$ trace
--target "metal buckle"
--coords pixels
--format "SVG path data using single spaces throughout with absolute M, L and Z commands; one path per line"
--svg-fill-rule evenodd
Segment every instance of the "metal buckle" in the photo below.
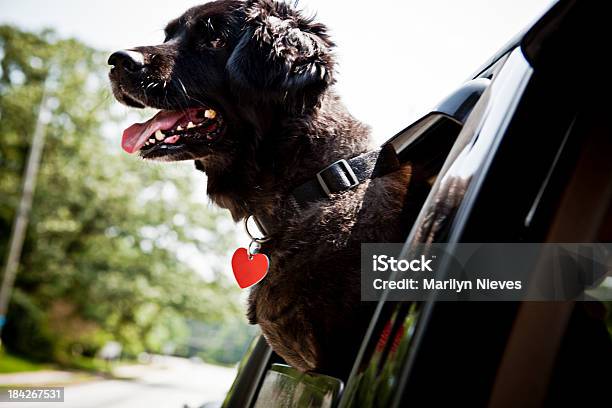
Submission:
M 353 170 L 349 164 L 345 159 L 340 159 L 320 171 L 316 174 L 317 180 L 327 196 L 329 198 L 332 193 L 328 187 L 326 183 L 321 174 L 336 165 L 340 165 L 349 179 L 350 183 L 351 183 L 347 189 L 351 189 L 359 184 L 359 181 Z

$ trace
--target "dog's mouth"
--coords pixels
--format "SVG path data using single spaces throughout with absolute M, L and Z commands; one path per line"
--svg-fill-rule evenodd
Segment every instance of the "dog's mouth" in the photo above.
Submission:
M 178 154 L 188 150 L 189 145 L 212 145 L 222 137 L 226 129 L 222 116 L 219 112 L 209 107 L 191 108 L 183 111 L 161 110 L 148 121 L 141 123 L 136 123 L 124 130 L 122 138 L 122 148 L 129 154 L 139 152 L 144 159 L 158 159 Z

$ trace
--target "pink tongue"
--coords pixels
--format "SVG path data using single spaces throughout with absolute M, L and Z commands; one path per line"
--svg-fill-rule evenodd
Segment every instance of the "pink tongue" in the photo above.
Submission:
M 138 151 L 157 130 L 167 130 L 172 128 L 181 118 L 185 116 L 186 112 L 166 111 L 162 110 L 149 120 L 143 123 L 136 123 L 124 130 L 122 138 L 122 148 L 128 153 L 133 153 Z

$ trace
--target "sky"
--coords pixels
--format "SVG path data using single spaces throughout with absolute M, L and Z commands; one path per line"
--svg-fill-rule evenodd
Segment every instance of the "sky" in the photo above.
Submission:
M 551 4 L 552 0 L 395 0 L 360 1 L 300 0 L 298 7 L 311 14 L 316 13 L 318 19 L 329 27 L 337 48 L 338 71 L 336 88 L 353 115 L 372 127 L 376 141 L 381 143 L 433 108 L 436 104 L 468 78 L 474 71 L 518 32 L 533 21 Z M 140 45 L 154 44 L 162 40 L 165 23 L 199 2 L 190 0 L 117 0 L 95 1 L 69 0 L 0 0 L 0 23 L 11 23 L 27 29 L 55 28 L 63 36 L 74 36 L 95 47 L 110 51 Z

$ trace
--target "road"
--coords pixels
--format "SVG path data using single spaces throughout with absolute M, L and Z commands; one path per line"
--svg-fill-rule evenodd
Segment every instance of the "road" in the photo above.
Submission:
M 235 369 L 193 362 L 186 359 L 170 357 L 157 357 L 155 362 L 149 366 L 124 367 L 115 373 L 122 377 L 130 377 L 130 380 L 102 380 L 66 386 L 64 394 L 64 402 L 20 403 L 16 404 L 22 408 L 29 407 L 51 408 L 55 406 L 66 408 L 181 408 L 186 405 L 192 408 L 198 407 L 205 402 L 217 400 L 222 400 L 226 392 L 230 387 L 236 373 Z

